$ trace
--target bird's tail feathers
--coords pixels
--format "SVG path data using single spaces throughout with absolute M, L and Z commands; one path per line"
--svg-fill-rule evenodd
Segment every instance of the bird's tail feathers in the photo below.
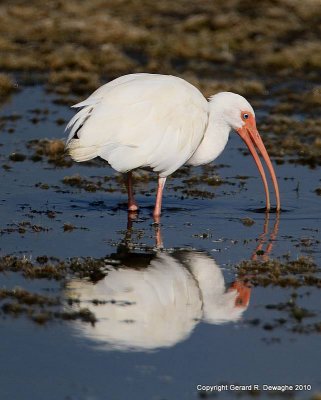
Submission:
M 98 156 L 97 151 L 97 147 L 95 146 L 82 146 L 79 139 L 72 139 L 67 143 L 66 148 L 66 150 L 70 155 L 74 161 L 79 162 L 87 161 L 92 159 Z

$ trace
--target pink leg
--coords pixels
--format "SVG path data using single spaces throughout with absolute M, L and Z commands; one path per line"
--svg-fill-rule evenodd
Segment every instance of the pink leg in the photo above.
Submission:
M 164 177 L 159 177 L 158 180 L 158 187 L 157 191 L 156 200 L 155 206 L 153 214 L 155 222 L 155 223 L 159 223 L 160 221 L 161 210 L 162 202 L 162 196 L 163 190 L 166 180 L 166 178 Z
M 126 172 L 125 182 L 128 194 L 128 210 L 131 211 L 136 211 L 138 210 L 138 206 L 134 198 L 133 184 L 132 181 L 132 172 L 128 172 L 127 174 Z

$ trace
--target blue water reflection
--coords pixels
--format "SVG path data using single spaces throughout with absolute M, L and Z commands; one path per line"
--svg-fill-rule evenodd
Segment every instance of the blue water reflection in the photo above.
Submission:
M 230 283 L 225 282 L 222 270 L 213 257 L 205 252 L 190 250 L 176 250 L 168 251 L 161 249 L 162 243 L 160 227 L 156 229 L 156 245 L 155 250 L 137 252 L 130 250 L 131 222 L 123 242 L 118 248 L 118 251 L 106 260 L 106 276 L 97 282 L 75 279 L 68 283 L 66 293 L 67 298 L 77 300 L 78 307 L 87 307 L 95 314 L 98 322 L 93 325 L 77 322 L 74 326 L 76 334 L 92 340 L 101 349 L 109 350 L 114 349 L 126 351 L 131 350 L 147 351 L 165 347 L 171 347 L 189 337 L 197 324 L 201 321 L 210 324 L 223 324 L 229 322 L 235 322 L 241 319 L 249 304 L 252 289 L 246 281 L 237 279 Z M 268 214 L 262 232 L 252 255 L 252 259 L 257 258 L 261 251 L 267 259 L 277 234 L 278 218 L 268 239 Z M 261 250 L 267 241 L 266 252 Z

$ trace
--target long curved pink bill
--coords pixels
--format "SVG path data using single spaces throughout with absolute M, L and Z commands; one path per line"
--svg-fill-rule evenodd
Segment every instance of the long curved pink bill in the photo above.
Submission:
M 244 141 L 253 157 L 261 176 L 263 183 L 265 191 L 266 199 L 266 208 L 268 212 L 270 209 L 270 199 L 268 186 L 266 177 L 264 169 L 262 164 L 253 144 L 251 139 L 249 135 L 242 130 L 239 133 L 241 137 Z
M 264 144 L 257 130 L 255 128 L 255 131 L 249 130 L 249 134 L 252 140 L 257 148 L 260 152 L 267 166 L 272 179 L 276 197 L 276 211 L 280 211 L 281 207 L 280 202 L 280 197 L 278 184 L 275 172 L 269 156 L 266 149 Z

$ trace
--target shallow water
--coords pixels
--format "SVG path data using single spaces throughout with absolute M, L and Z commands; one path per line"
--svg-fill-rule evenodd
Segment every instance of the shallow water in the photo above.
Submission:
M 200 384 L 311 384 L 312 392 L 292 393 L 297 398 L 306 398 L 321 389 L 319 333 L 293 333 L 296 322 L 286 312 L 265 307 L 293 300 L 315 314 L 306 321 L 312 323 L 320 321 L 319 289 L 311 287 L 291 288 L 269 287 L 254 287 L 240 295 L 241 305 L 236 306 L 237 291 L 233 289 L 238 281 L 235 265 L 254 256 L 262 243 L 265 258 L 310 256 L 320 265 L 320 197 L 313 192 L 320 184 L 320 171 L 285 163 L 276 167 L 280 187 L 283 212 L 279 219 L 272 212 L 269 216 L 256 211 L 264 206 L 263 187 L 252 160 L 238 150 L 244 145 L 232 134 L 227 148 L 217 162 L 219 167 L 206 170 L 207 174 L 217 173 L 226 182 L 219 186 L 189 184 L 189 189 L 197 189 L 206 193 L 206 198 L 195 195 L 186 196 L 184 179 L 205 174 L 201 168 L 190 169 L 189 175 L 171 177 L 166 185 L 161 231 L 156 230 L 151 217 L 154 195 L 155 182 L 139 183 L 139 189 L 147 193 L 136 195 L 142 208 L 135 220 L 129 221 L 124 205 L 127 197 L 118 184 L 113 193 L 89 192 L 62 184 L 63 177 L 78 174 L 89 178 L 114 176 L 114 172 L 108 167 L 73 164 L 71 168 L 58 168 L 44 161 L 34 162 L 28 159 L 32 152 L 25 146 L 30 139 L 63 139 L 63 125 L 56 124 L 58 119 L 69 119 L 73 114 L 67 107 L 55 105 L 52 97 L 43 91 L 42 87 L 27 87 L 1 107 L 1 116 L 20 114 L 21 118 L 7 122 L 1 133 L 0 162 L 12 168 L 0 170 L 1 188 L 1 255 L 14 254 L 33 259 L 43 255 L 54 256 L 63 259 L 71 257 L 106 257 L 108 272 L 107 276 L 95 284 L 72 277 L 63 283 L 44 280 L 27 280 L 17 273 L 0 273 L 0 288 L 22 287 L 34 292 L 56 294 L 66 299 L 73 297 L 92 310 L 98 320 L 94 326 L 84 322 L 49 322 L 41 326 L 23 317 L 15 318 L 1 313 L 1 358 L 0 377 L 1 399 L 55 399 L 121 399 L 129 396 L 133 399 L 194 399 L 199 397 L 196 386 Z M 28 158 L 21 162 L 7 160 L 12 151 L 22 153 Z M 155 251 L 156 235 L 162 238 L 165 251 Z M 119 245 L 125 241 L 130 246 L 129 255 Z M 41 110 L 38 121 L 32 120 L 35 108 Z M 68 231 L 63 230 L 66 223 L 74 225 L 75 229 Z M 274 322 L 281 317 L 286 321 L 276 328 Z M 36 187 L 37 183 L 48 184 L 47 190 Z M 223 392 L 219 395 L 229 398 L 235 393 Z M 102 300 L 104 304 L 93 305 L 92 299 Z M 250 227 L 241 220 L 245 218 L 252 219 Z

